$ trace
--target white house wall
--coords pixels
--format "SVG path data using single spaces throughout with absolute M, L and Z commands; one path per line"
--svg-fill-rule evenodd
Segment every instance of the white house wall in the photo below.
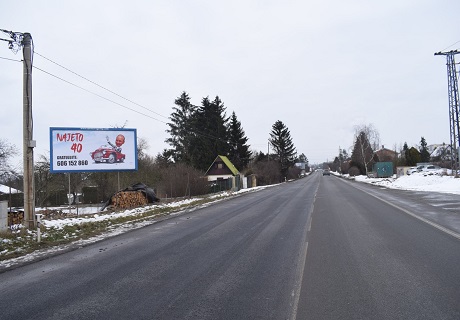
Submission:
M 228 179 L 234 177 L 231 175 L 213 175 L 211 176 L 207 176 L 209 182 L 210 181 L 215 181 L 219 179 Z

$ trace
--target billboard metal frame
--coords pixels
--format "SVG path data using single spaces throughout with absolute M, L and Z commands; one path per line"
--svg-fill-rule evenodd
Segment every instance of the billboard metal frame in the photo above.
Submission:
M 107 172 L 120 171 L 138 171 L 137 130 L 130 128 L 86 128 L 64 127 L 50 127 L 50 173 L 57 173 L 88 172 L 98 172 L 103 171 Z M 112 153 L 113 155 L 110 160 L 105 157 L 96 158 L 95 153 L 98 149 L 102 150 L 101 153 Z M 121 144 L 115 141 L 119 135 L 124 137 Z M 101 143 L 105 143 L 105 145 L 100 146 Z

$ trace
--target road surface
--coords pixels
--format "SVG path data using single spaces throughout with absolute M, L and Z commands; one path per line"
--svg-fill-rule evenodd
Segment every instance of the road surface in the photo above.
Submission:
M 70 252 L 0 274 L 0 318 L 9 319 L 460 319 L 460 241 L 455 230 L 449 233 L 436 223 L 430 224 L 411 215 L 415 208 L 428 205 L 404 194 L 400 195 L 333 177 L 314 174 L 306 178 L 228 200 L 194 211 Z M 442 206 L 429 209 L 444 214 Z

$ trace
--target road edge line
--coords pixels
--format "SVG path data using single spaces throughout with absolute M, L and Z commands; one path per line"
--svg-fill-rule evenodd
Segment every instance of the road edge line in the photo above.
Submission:
M 459 240 L 460 240 L 460 234 L 452 230 L 442 226 L 432 221 L 418 215 L 408 210 L 390 202 L 384 199 L 378 197 L 365 190 L 362 189 L 355 186 L 350 183 L 346 183 L 349 185 L 375 198 L 376 199 L 381 201 L 405 213 L 410 216 L 431 226 Z

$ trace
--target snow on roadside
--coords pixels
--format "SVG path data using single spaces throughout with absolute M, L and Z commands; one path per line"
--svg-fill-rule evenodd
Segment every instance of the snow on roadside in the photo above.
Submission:
M 355 181 L 367 183 L 393 189 L 436 192 L 456 194 L 460 194 L 460 178 L 456 178 L 452 176 L 421 173 L 413 173 L 412 175 L 406 176 L 401 176 L 397 178 L 395 176 L 390 178 L 369 178 L 365 176 L 356 176 Z
M 76 217 L 60 219 L 50 220 L 44 219 L 42 222 L 46 228 L 51 228 L 53 227 L 59 229 L 67 225 L 75 225 L 87 222 L 95 222 L 114 219 L 121 217 L 134 216 L 153 209 L 161 207 L 166 208 L 177 208 L 188 205 L 201 199 L 197 197 L 166 203 L 161 203 L 149 206 L 141 207 L 118 212 L 101 212 L 89 215 L 85 215 L 85 212 L 81 208 L 82 217 Z M 232 196 L 263 189 L 269 186 L 264 186 L 258 187 L 244 189 L 234 192 L 227 191 L 211 195 L 207 199 L 213 199 L 216 201 Z
M 72 248 L 84 246 L 125 232 L 131 230 L 139 228 L 156 223 L 156 219 L 148 219 L 134 222 L 133 221 L 112 227 L 103 234 L 82 240 L 77 240 L 65 245 L 58 246 L 40 249 L 28 254 L 14 258 L 4 260 L 0 261 L 0 271 L 5 270 L 20 264 L 36 261 L 44 257 L 68 250 Z M 95 214 L 91 211 L 93 208 L 85 214 L 84 209 L 80 207 L 81 217 L 58 219 L 43 219 L 42 224 L 48 229 L 54 228 L 60 229 L 67 225 L 75 225 L 87 222 L 94 222 L 114 219 L 125 216 L 135 216 L 142 213 L 159 207 L 178 208 L 185 205 L 184 209 L 171 213 L 171 215 L 178 215 L 190 209 L 187 205 L 200 200 L 201 198 L 196 197 L 167 203 L 163 203 L 119 212 L 100 212 Z M 258 191 L 275 185 L 265 186 L 245 189 L 235 192 L 223 192 L 211 195 L 207 198 L 214 200 L 200 205 L 200 208 L 208 206 L 212 204 L 223 200 L 227 198 L 245 193 Z M 8 239 L 0 239 L 2 241 L 8 241 Z

